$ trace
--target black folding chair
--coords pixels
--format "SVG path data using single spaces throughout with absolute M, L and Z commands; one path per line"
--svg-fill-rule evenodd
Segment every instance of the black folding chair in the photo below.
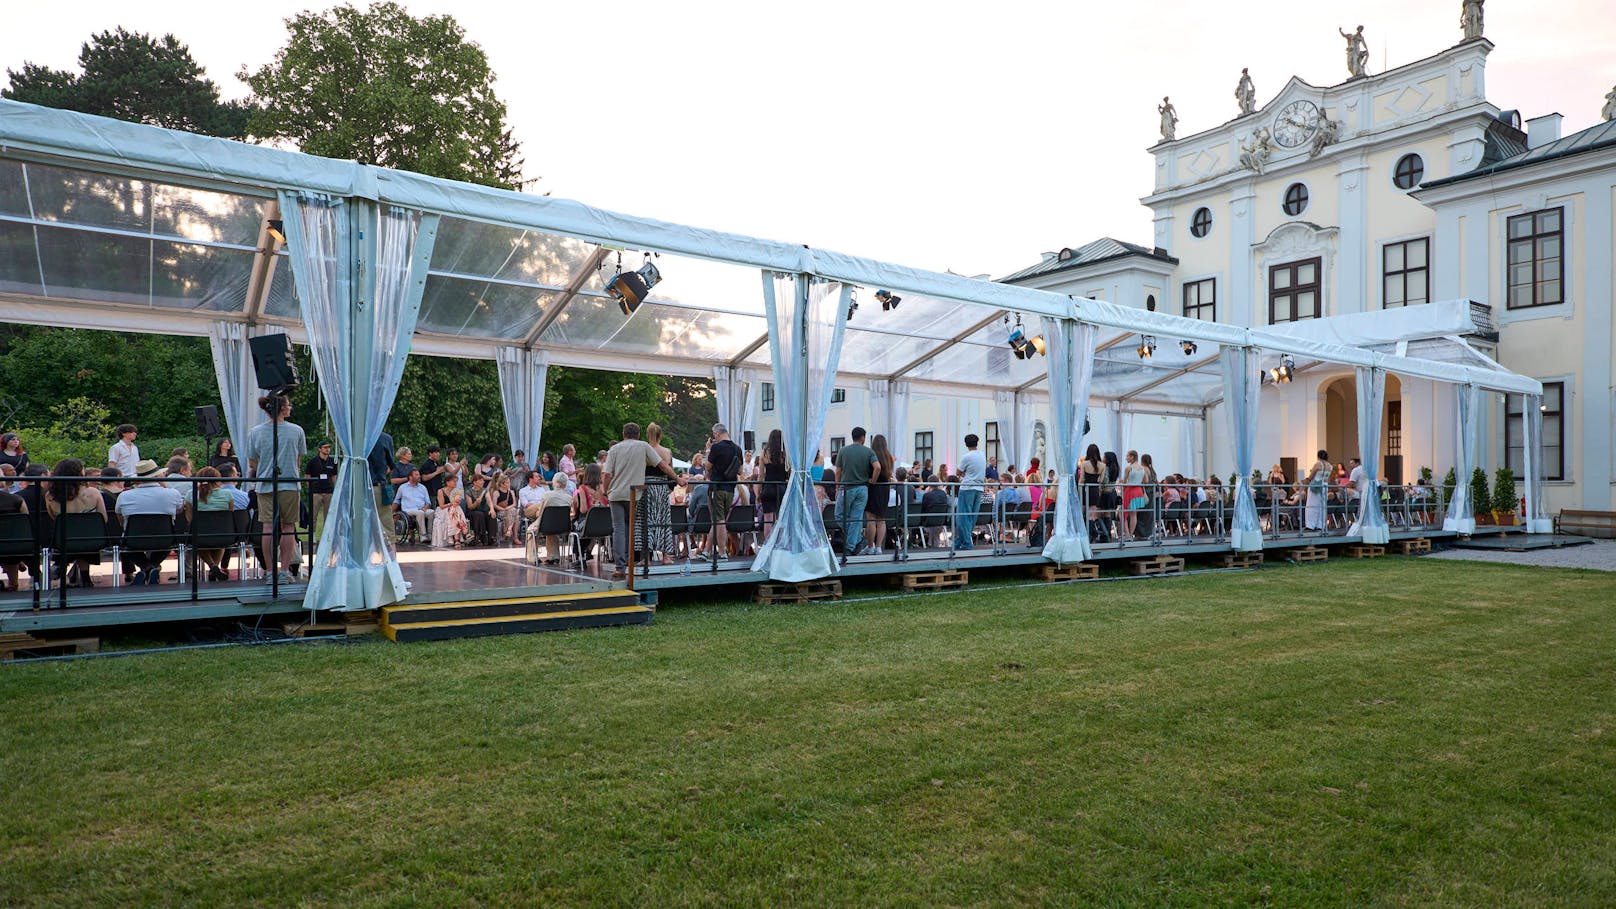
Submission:
M 0 566 L 24 566 L 32 576 L 38 578 L 40 550 L 33 536 L 32 516 L 19 512 L 0 514 Z
M 121 545 L 124 559 L 145 575 L 143 583 L 154 584 L 160 583 L 162 563 L 176 546 L 173 519 L 167 515 L 127 515 Z
M 539 538 L 538 542 L 541 546 L 545 537 L 554 536 L 570 542 L 571 536 L 571 526 L 570 507 L 565 505 L 551 505 L 542 509 L 538 521 L 538 525 L 534 533 Z M 535 548 L 535 561 L 537 561 L 537 548 Z M 609 521 L 610 515 L 608 508 L 607 515 Z
M 610 554 L 612 544 L 613 524 L 611 509 L 604 505 L 597 505 L 587 512 L 580 528 L 571 533 L 569 541 L 572 559 L 580 573 L 584 570 L 585 554 L 589 541 L 598 541 L 606 553 Z
M 758 527 L 755 507 L 748 505 L 732 507 L 725 525 L 727 531 L 732 534 L 739 534 L 743 541 L 748 534 L 754 534 L 758 533 Z
M 704 540 L 711 530 L 712 523 L 709 505 L 703 504 L 698 507 L 689 521 L 688 528 L 687 552 L 693 552 L 692 542 L 696 540 Z
M 235 512 L 226 510 L 210 510 L 197 512 L 190 526 L 192 552 L 223 550 L 225 555 L 221 562 L 221 568 L 227 563 L 229 549 L 237 543 L 237 538 Z

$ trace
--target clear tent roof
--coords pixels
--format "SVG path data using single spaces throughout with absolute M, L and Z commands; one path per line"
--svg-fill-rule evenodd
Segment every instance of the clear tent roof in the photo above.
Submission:
M 915 270 L 816 250 L 617 215 L 579 205 L 0 100 L 0 319 L 201 334 L 215 320 L 279 323 L 296 334 L 301 320 L 286 258 L 269 239 L 267 223 L 279 215 L 278 190 L 352 192 L 441 214 L 417 328 L 416 350 L 490 357 L 500 345 L 552 350 L 552 361 L 708 374 L 714 365 L 770 367 L 760 269 L 805 270 L 860 286 L 859 310 L 848 326 L 839 372 L 850 377 L 902 379 L 983 397 L 996 390 L 1038 391 L 1048 379 L 1044 360 L 1013 357 L 1005 320 L 1021 315 L 1028 335 L 1042 332 L 1041 314 L 1068 315 L 1103 326 L 1093 396 L 1203 405 L 1219 396 L 1218 344 L 1305 348 L 1340 363 L 1366 362 L 1369 342 L 1379 342 L 1378 356 L 1396 359 L 1395 340 L 1442 337 L 1450 326 L 1392 338 L 1353 328 L 1293 340 L 1024 288 Z M 618 267 L 637 268 L 646 249 L 656 249 L 663 281 L 633 315 L 625 316 L 603 289 Z M 1518 379 L 1483 357 L 1435 362 L 1398 360 L 1404 367 L 1456 380 L 1469 376 L 1506 384 Z M 888 287 L 902 296 L 900 308 L 884 313 L 872 292 Z M 1157 337 L 1157 355 L 1143 361 L 1135 351 L 1140 331 Z M 1183 356 L 1179 337 L 1198 340 L 1198 354 Z

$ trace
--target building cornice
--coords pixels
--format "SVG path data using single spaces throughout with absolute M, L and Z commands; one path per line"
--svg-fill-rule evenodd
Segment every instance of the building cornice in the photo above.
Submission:
M 1616 168 L 1616 146 L 1572 156 L 1548 159 L 1525 166 L 1500 171 L 1457 182 L 1415 189 L 1410 195 L 1429 206 L 1516 190 L 1536 184 L 1576 178 L 1589 173 L 1604 171 L 1609 172 Z

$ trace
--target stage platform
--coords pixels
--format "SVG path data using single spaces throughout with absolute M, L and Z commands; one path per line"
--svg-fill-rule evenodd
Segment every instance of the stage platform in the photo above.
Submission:
M 584 571 L 527 564 L 521 547 L 501 547 L 460 550 L 404 549 L 398 553 L 402 571 L 411 588 L 405 605 L 437 604 L 489 598 L 538 597 L 627 589 L 637 591 L 645 602 L 654 603 L 660 593 L 753 584 L 769 580 L 764 573 L 752 571 L 750 557 L 720 562 L 692 561 L 687 575 L 680 563 L 637 566 L 628 582 L 609 580 L 609 572 L 590 562 Z M 202 583 L 194 600 L 189 586 L 172 583 L 147 587 L 111 587 L 109 567 L 103 565 L 94 572 L 98 587 L 69 589 L 68 608 L 60 609 L 57 590 L 41 595 L 41 609 L 35 611 L 30 591 L 0 594 L 0 633 L 123 627 L 172 622 L 231 621 L 253 622 L 303 613 L 303 584 L 282 585 L 280 599 L 271 600 L 269 584 L 259 580 Z M 984 544 L 970 551 L 916 550 L 901 560 L 892 554 L 855 557 L 838 571 L 837 578 L 852 579 L 916 572 L 1045 565 L 1040 548 L 1013 543 L 996 551 Z M 1232 552 L 1224 538 L 1180 538 L 1096 545 L 1094 560 L 1103 564 L 1157 555 L 1210 556 Z M 1342 546 L 1362 542 L 1356 535 L 1293 533 L 1265 540 L 1265 551 L 1273 552 L 1309 546 Z M 1479 528 L 1468 545 L 1499 549 L 1546 546 L 1510 528 Z M 1427 528 L 1396 529 L 1392 540 L 1424 538 L 1451 544 L 1455 534 Z M 164 577 L 174 580 L 173 567 Z
M 1593 538 L 1581 536 L 1558 534 L 1495 533 L 1491 534 L 1480 534 L 1464 539 L 1455 540 L 1452 544 L 1455 548 L 1482 550 L 1522 552 L 1579 545 L 1591 544 L 1595 542 Z

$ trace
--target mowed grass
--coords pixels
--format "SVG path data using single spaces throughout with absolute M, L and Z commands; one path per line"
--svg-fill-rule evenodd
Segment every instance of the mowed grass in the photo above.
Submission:
M 665 608 L 652 627 L 426 644 L 240 648 L 13 667 L 0 671 L 0 778 L 0 904 L 20 906 L 1100 905 L 1485 906 L 1616 905 L 1616 579 L 1607 574 L 1393 559 L 1134 582 L 1073 584 L 787 607 L 725 603 Z

